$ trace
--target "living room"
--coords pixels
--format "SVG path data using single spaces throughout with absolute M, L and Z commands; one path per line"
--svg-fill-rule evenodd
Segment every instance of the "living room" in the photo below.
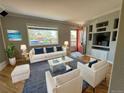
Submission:
M 95 3 L 87 1 L 79 1 L 78 3 L 69 1 L 65 4 L 66 1 L 57 2 L 45 1 L 18 1 L 14 0 L 12 1 L 2 0 L 0 6 L 1 15 L 0 18 L 0 38 L 1 36 L 0 45 L 0 86 L 0 93 L 57 93 L 92 93 L 109 93 L 109 89 L 112 73 L 113 66 L 115 62 L 116 50 L 119 32 L 119 27 L 121 11 L 122 0 L 115 1 L 111 0 L 108 2 L 100 1 L 96 0 Z M 78 12 L 76 14 L 71 11 L 71 8 Z M 89 12 L 85 11 L 91 9 L 93 10 Z M 104 9 L 101 7 L 106 6 Z M 83 4 L 81 3 L 86 2 Z

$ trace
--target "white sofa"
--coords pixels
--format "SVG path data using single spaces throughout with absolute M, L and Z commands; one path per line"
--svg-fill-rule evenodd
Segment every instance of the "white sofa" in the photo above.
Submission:
M 91 68 L 87 66 L 89 65 L 87 64 L 83 64 L 79 62 L 78 63 L 77 67 L 78 67 L 79 70 L 80 68 L 82 78 L 90 84 L 94 89 L 95 92 L 95 87 L 103 81 L 106 77 L 107 72 L 109 65 L 110 64 L 104 61 L 98 61 L 98 62 L 92 65 Z
M 29 64 L 25 64 L 23 65 L 19 65 L 15 67 L 11 74 L 12 82 L 12 83 L 16 83 L 20 81 L 28 79 L 30 75 L 30 69 Z
M 61 75 L 55 76 L 57 77 L 52 77 L 49 71 L 46 72 L 46 78 L 47 92 L 50 93 L 81 93 L 82 89 L 82 80 L 80 74 L 80 70 L 79 69 L 75 69 L 75 70 L 69 72 Z
M 35 56 L 34 48 L 31 49 L 29 53 L 29 58 L 31 63 L 39 62 L 40 61 L 49 60 L 50 59 L 59 57 L 67 55 L 66 54 L 66 48 L 64 47 L 62 47 L 63 51 L 58 51 L 56 50 L 56 46 L 54 46 L 54 52 L 48 53 L 46 53 L 46 47 L 42 47 L 44 48 L 44 53 L 42 54 L 36 54 Z

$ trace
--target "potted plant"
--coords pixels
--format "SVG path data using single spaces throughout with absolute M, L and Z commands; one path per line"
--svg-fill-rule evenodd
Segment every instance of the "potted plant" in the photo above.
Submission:
M 13 43 L 9 43 L 11 44 L 8 44 L 6 51 L 7 55 L 9 59 L 9 61 L 11 65 L 15 65 L 16 63 L 16 59 L 14 53 L 15 55 L 15 45 Z

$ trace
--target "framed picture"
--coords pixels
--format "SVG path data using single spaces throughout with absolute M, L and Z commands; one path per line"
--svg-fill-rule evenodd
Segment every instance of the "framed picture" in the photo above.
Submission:
M 22 36 L 20 32 L 16 30 L 7 30 L 8 36 L 8 40 L 11 41 L 21 41 L 22 40 Z

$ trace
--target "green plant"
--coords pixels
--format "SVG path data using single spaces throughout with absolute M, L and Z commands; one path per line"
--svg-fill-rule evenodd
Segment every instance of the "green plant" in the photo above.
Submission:
M 6 51 L 8 58 L 13 58 L 14 57 L 15 49 L 15 45 L 13 43 L 9 43 L 7 47 Z

